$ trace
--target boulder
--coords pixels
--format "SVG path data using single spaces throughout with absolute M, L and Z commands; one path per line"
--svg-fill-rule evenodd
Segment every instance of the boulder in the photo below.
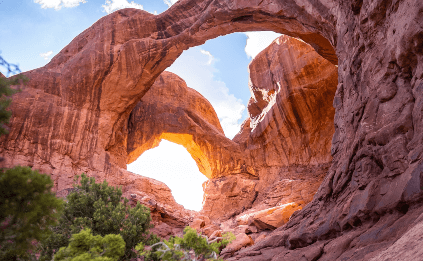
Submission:
M 263 210 L 246 214 L 238 218 L 237 219 L 238 223 L 242 223 L 246 220 L 248 220 L 248 223 L 260 230 L 273 230 L 283 225 L 289 221 L 289 219 L 294 212 L 303 208 L 296 203 L 289 203 L 283 205 Z M 249 228 L 245 224 L 238 227 L 244 227 Z
M 254 244 L 254 242 L 251 237 L 247 235 L 244 233 L 240 233 L 236 235 L 236 239 L 226 246 L 221 252 L 221 257 L 225 258 L 233 255 L 233 253 L 239 250 L 244 247 L 249 246 Z

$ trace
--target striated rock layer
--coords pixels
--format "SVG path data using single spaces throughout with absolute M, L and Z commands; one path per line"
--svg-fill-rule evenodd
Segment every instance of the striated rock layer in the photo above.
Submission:
M 335 113 L 331 152 L 333 159 L 330 169 L 313 200 L 300 211 L 294 213 L 289 222 L 250 248 L 239 251 L 235 258 L 241 260 L 375 260 L 387 260 L 389 255 L 406 245 L 412 248 L 406 255 L 397 254 L 412 261 L 418 259 L 416 245 L 411 242 L 421 230 L 419 215 L 422 211 L 419 205 L 423 197 L 422 172 L 423 133 L 422 129 L 423 55 L 423 2 L 419 0 L 336 1 L 332 0 L 214 0 L 181 0 L 158 17 L 136 9 L 119 10 L 101 19 L 78 36 L 44 67 L 25 73 L 31 80 L 24 91 L 15 95 L 12 107 L 14 114 L 9 135 L 2 138 L 1 145 L 6 167 L 16 164 L 30 165 L 51 174 L 59 190 L 67 188 L 74 175 L 84 171 L 101 179 L 109 179 L 118 184 L 126 175 L 121 169 L 127 158 L 126 147 L 127 120 L 132 110 L 152 85 L 157 77 L 186 49 L 203 43 L 209 39 L 236 31 L 269 30 L 300 38 L 311 45 L 322 57 L 338 65 L 338 85 L 333 102 Z M 285 161 L 322 160 L 317 154 L 305 152 L 296 156 L 290 155 Z M 291 139 L 296 144 L 308 144 L 305 140 Z M 257 108 L 268 107 L 260 103 Z M 261 99 L 254 93 L 256 102 Z

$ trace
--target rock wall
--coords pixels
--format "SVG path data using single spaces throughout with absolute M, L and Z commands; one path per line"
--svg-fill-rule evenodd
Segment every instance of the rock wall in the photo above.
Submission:
M 334 131 L 333 119 L 335 113 L 332 102 L 336 89 L 338 77 L 337 68 L 331 63 L 319 55 L 306 43 L 287 36 L 281 36 L 267 48 L 255 57 L 249 66 L 250 78 L 250 90 L 253 95 L 249 102 L 248 109 L 251 120 L 249 140 L 244 143 L 247 150 L 249 150 L 256 166 L 286 166 L 298 164 L 313 165 L 328 163 L 332 160 L 330 153 L 331 141 Z
M 294 202 L 301 207 L 310 202 L 325 176 L 332 158 L 330 153 L 331 141 L 334 131 L 333 117 L 335 112 L 332 103 L 337 84 L 337 67 L 317 54 L 313 48 L 300 40 L 285 36 L 281 36 L 259 54 L 255 58 L 249 65 L 251 97 L 248 108 L 250 117 L 243 125 L 239 134 L 234 137 L 233 141 L 237 142 L 248 158 L 255 170 L 255 175 L 239 175 L 209 180 L 205 186 L 205 198 L 202 213 L 213 219 L 224 220 L 251 212 L 259 211 Z
M 415 241 L 414 233 L 422 233 L 420 225 L 422 208 L 421 203 L 423 194 L 421 146 L 421 102 L 423 42 L 422 20 L 423 5 L 421 1 L 345 1 L 341 3 L 331 1 L 329 12 L 337 17 L 336 27 L 339 82 L 333 104 L 335 108 L 335 132 L 332 142 L 333 163 L 329 171 L 312 202 L 301 211 L 294 214 L 286 225 L 277 230 L 267 239 L 237 255 L 236 260 L 352 260 L 392 260 L 392 256 L 401 256 L 400 260 L 412 260 L 419 259 Z M 306 9 L 315 7 L 315 2 L 310 1 L 305 5 Z M 397 248 L 399 244 L 411 246 L 401 249 Z

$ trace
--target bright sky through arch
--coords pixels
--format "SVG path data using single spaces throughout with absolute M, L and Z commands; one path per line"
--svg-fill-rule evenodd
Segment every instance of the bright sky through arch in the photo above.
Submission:
M 201 211 L 203 196 L 202 183 L 208 180 L 199 170 L 194 160 L 185 148 L 181 145 L 170 142 L 166 140 L 162 140 L 159 146 L 145 152 L 134 162 L 127 166 L 128 171 L 144 176 L 155 179 L 164 183 L 171 189 L 176 202 L 182 205 L 187 209 L 198 211 Z

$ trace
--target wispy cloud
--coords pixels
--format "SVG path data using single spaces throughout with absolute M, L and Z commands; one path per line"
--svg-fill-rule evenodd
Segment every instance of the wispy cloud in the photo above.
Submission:
M 53 51 L 49 51 L 45 53 L 40 53 L 40 56 L 46 60 L 50 59 L 49 56 L 51 56 L 53 53 Z
M 106 0 L 105 5 L 102 5 L 104 12 L 108 13 L 109 14 L 117 10 L 127 8 L 134 8 L 143 10 L 143 6 L 140 4 L 138 4 L 133 1 L 131 2 L 126 1 L 128 0 Z
M 164 0 L 164 3 L 168 5 L 168 7 L 170 7 L 178 1 L 179 0 Z
M 41 8 L 45 9 L 49 8 L 53 8 L 56 10 L 60 10 L 62 7 L 69 8 L 78 6 L 81 3 L 85 3 L 88 1 L 84 0 L 34 0 L 34 3 L 37 3 L 41 5 Z
M 226 136 L 229 138 L 233 138 L 240 130 L 241 121 L 245 107 L 241 99 L 239 99 L 229 92 L 229 90 L 225 83 L 216 79 L 215 74 L 219 72 L 215 67 L 213 61 L 218 61 L 209 51 L 201 50 L 198 46 L 187 50 L 176 60 L 172 66 L 167 69 L 167 70 L 176 74 L 185 80 L 188 86 L 196 90 L 204 96 L 212 105 L 216 112 Z
M 200 50 L 201 53 L 209 57 L 209 59 L 207 63 L 205 64 L 210 65 L 211 65 L 214 60 L 214 56 L 208 51 L 202 50 Z
M 277 38 L 281 35 L 277 33 L 269 31 L 265 31 L 261 32 L 246 32 L 247 37 L 248 37 L 245 49 L 245 51 L 248 57 L 251 57 L 253 60 L 257 54 L 258 54 L 267 47 Z

